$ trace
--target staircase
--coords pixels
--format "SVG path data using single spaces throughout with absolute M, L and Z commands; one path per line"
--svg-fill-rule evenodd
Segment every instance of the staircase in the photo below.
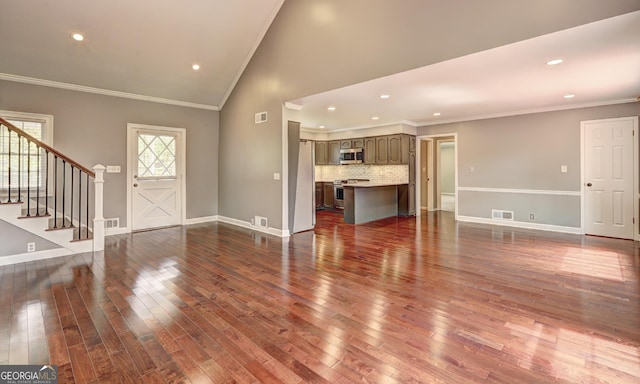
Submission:
M 0 118 L 0 231 L 3 221 L 57 245 L 61 248 L 47 252 L 42 252 L 0 256 L 0 265 L 8 264 L 69 254 L 104 250 L 103 185 L 104 166 L 97 165 L 91 170 L 78 163 L 46 144 L 29 135 L 4 119 Z M 5 236 L 0 238 L 4 241 L 12 241 Z

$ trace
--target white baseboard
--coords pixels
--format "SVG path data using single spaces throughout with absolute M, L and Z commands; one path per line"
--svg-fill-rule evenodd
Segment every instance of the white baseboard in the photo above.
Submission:
M 540 230 L 574 234 L 583 234 L 583 228 L 552 225 L 546 224 L 522 222 L 518 221 L 503 221 L 487 218 L 464 216 L 457 216 L 457 221 L 484 224 L 504 226 L 528 229 Z
M 253 225 L 249 222 L 227 217 L 216 215 L 212 216 L 209 216 L 187 219 L 184 225 L 188 225 L 212 222 L 221 222 L 245 228 L 264 233 L 284 238 L 291 236 L 289 230 L 282 230 L 275 228 L 264 228 Z M 117 228 L 109 228 L 105 230 L 105 236 L 109 236 L 130 233 L 131 229 L 128 227 L 121 227 Z
M 18 254 L 14 255 L 0 257 L 0 266 L 20 263 L 46 259 L 70 255 L 75 253 L 73 251 L 63 248 L 57 248 L 55 249 L 38 251 L 34 252 Z
M 117 235 L 129 233 L 131 232 L 129 227 L 116 227 L 112 228 L 105 228 L 105 236 L 108 236 Z
M 221 222 L 234 225 L 241 227 L 268 234 L 284 238 L 291 236 L 289 230 L 282 230 L 275 228 L 270 228 L 272 227 L 266 228 L 260 227 L 253 225 L 249 222 L 227 217 L 222 216 L 218 216 L 218 221 Z
M 215 216 L 208 216 L 195 218 L 187 219 L 185 223 L 185 225 L 199 224 L 201 223 L 214 222 L 219 221 L 219 216 L 217 215 L 213 215 Z
M 214 216 L 210 216 L 202 217 L 187 219 L 186 220 L 184 225 L 189 225 L 202 223 L 213 222 L 218 221 L 218 216 L 216 215 Z M 130 233 L 132 232 L 130 227 L 117 227 L 113 228 L 105 228 L 105 236 L 119 235 L 124 234 Z

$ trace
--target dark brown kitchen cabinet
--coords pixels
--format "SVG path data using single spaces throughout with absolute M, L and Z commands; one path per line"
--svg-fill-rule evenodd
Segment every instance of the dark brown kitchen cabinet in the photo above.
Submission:
M 409 151 L 411 152 L 415 152 L 416 150 L 416 137 L 414 136 L 408 135 L 409 141 Z
M 413 183 L 409 183 L 408 210 L 409 215 L 414 216 L 416 215 L 416 185 L 414 181 Z
M 362 138 L 358 139 L 355 139 L 351 140 L 351 148 L 364 148 L 364 139 Z
M 315 185 L 315 208 L 318 209 L 322 208 L 324 201 L 323 186 L 324 182 L 316 182 Z
M 335 165 L 340 164 L 340 150 L 341 142 L 339 141 L 332 141 L 328 142 L 328 151 L 327 149 L 328 157 L 328 164 L 330 164 Z
M 408 157 L 408 166 L 409 178 L 409 182 L 414 182 L 415 184 L 416 178 L 416 156 L 415 152 L 409 152 Z
M 364 148 L 364 156 L 363 163 L 368 164 L 410 164 L 410 162 L 415 161 L 416 137 L 405 134 L 390 135 L 343 140 L 325 141 L 318 141 L 315 143 L 316 155 L 315 165 L 336 165 L 340 164 L 340 149 Z M 414 153 L 414 157 L 410 158 L 410 153 Z
M 387 164 L 402 164 L 402 135 L 392 135 L 388 137 L 388 153 Z
M 375 138 L 375 151 L 376 155 L 375 164 L 388 164 L 388 136 L 380 136 Z
M 415 183 L 408 183 L 410 184 L 398 185 L 398 215 L 403 216 L 412 216 L 416 214 L 415 193 Z
M 316 141 L 315 144 L 315 164 L 318 165 L 323 165 L 327 164 L 328 161 L 327 156 L 327 142 L 320 141 Z
M 332 182 L 324 182 L 323 185 L 323 206 L 327 208 L 334 208 L 334 187 Z
M 364 158 L 363 162 L 366 164 L 376 164 L 376 137 L 369 137 L 364 139 L 363 143 L 364 153 Z
M 341 140 L 340 143 L 340 148 L 343 149 L 347 149 L 364 148 L 364 139 L 360 138 L 362 139 Z
M 401 138 L 401 163 L 404 164 L 409 164 L 410 160 L 409 156 L 412 151 L 415 152 L 415 137 L 414 136 L 406 135 L 402 135 Z M 413 149 L 411 149 L 411 138 L 413 138 L 414 140 Z

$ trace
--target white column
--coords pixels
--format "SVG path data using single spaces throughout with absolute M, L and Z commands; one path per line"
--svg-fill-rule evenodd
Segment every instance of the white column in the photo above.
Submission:
M 103 212 L 104 194 L 103 190 L 105 166 L 98 164 L 93 167 L 95 174 L 94 184 L 95 186 L 95 197 L 94 201 L 95 203 L 93 225 L 93 245 L 94 251 L 100 251 L 104 250 L 104 241 L 105 233 Z

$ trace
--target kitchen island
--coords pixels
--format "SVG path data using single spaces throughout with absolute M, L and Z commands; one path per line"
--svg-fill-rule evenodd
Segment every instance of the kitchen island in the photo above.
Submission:
M 359 224 L 394 216 L 407 210 L 401 206 L 401 189 L 406 189 L 407 183 L 380 183 L 362 182 L 344 184 L 344 219 L 346 224 Z

